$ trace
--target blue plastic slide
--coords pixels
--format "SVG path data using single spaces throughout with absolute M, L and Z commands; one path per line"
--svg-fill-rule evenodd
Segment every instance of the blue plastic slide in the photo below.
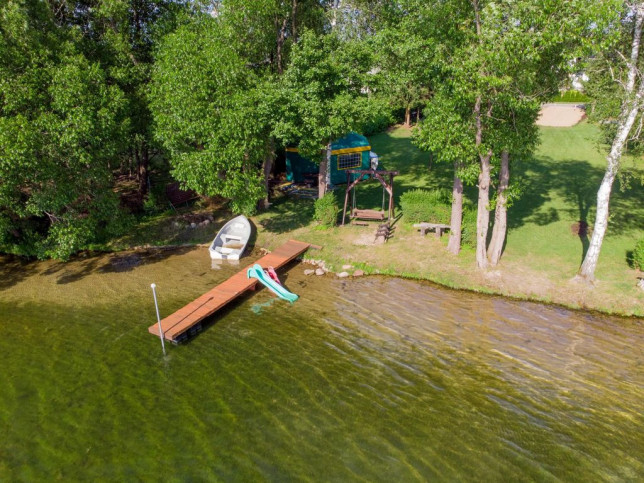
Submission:
M 298 299 L 298 295 L 291 293 L 273 280 L 267 275 L 259 264 L 256 264 L 247 270 L 247 278 L 255 278 L 279 297 L 292 303 Z

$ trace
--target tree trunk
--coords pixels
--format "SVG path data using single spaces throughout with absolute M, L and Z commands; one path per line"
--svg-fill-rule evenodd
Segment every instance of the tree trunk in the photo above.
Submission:
M 325 194 L 327 189 L 328 175 L 328 169 L 330 165 L 331 155 L 331 142 L 329 142 L 327 146 L 326 155 L 320 164 L 320 167 L 318 177 L 318 198 L 322 198 Z
M 485 155 L 480 155 L 480 167 L 481 171 L 479 175 L 478 190 L 477 225 L 477 235 L 476 254 L 477 266 L 482 269 L 487 268 L 487 253 L 486 249 L 489 220 L 489 195 L 491 164 L 490 166 L 491 152 L 489 152 Z
M 480 166 L 480 170 L 478 186 L 477 228 L 477 235 L 476 254 L 477 266 L 482 269 L 487 268 L 487 255 L 486 251 L 489 220 L 489 194 L 491 165 L 490 164 L 492 154 L 489 150 L 485 155 L 479 152 Z M 476 134 L 475 145 L 480 149 L 482 142 L 481 98 L 482 97 L 478 96 L 475 103 L 474 113 L 476 122 Z M 488 110 L 488 115 L 491 115 L 491 106 Z
M 405 112 L 405 121 L 404 126 L 408 128 L 411 126 L 411 108 L 408 106 L 407 105 Z
M 452 205 L 450 225 L 450 233 L 448 245 L 447 247 L 448 251 L 456 255 L 460 252 L 461 246 L 462 223 L 463 207 L 463 181 L 458 175 L 458 171 L 460 167 L 460 162 L 456 161 L 454 163 L 454 174 L 452 200 Z
M 489 261 L 492 266 L 496 266 L 500 259 L 502 253 L 507 231 L 507 200 L 506 191 L 508 187 L 510 174 L 509 169 L 509 155 L 508 151 L 503 151 L 501 155 L 501 163 L 499 177 L 499 184 L 497 190 L 497 197 L 493 230 L 492 237 L 488 250 Z
M 269 178 L 271 173 L 275 157 L 274 140 L 272 136 L 269 142 L 268 151 L 264 159 L 263 165 L 263 169 L 265 192 L 265 198 L 263 201 L 263 205 L 264 209 L 268 209 L 270 206 L 270 195 Z
M 333 2 L 331 6 L 332 10 L 332 15 L 330 23 L 331 25 L 331 30 L 335 30 L 336 24 L 337 26 L 337 12 L 340 7 L 341 1 L 342 0 L 333 0 Z
M 292 19 L 291 24 L 292 22 L 291 30 L 293 42 L 297 42 L 297 27 L 296 23 L 297 9 L 297 0 L 292 0 Z
M 277 37 L 276 48 L 276 52 L 277 74 L 283 74 L 283 49 L 286 37 L 286 30 L 288 23 L 288 16 L 283 19 L 281 26 L 278 28 Z
M 625 91 L 626 98 L 623 104 L 617 131 L 607 158 L 607 168 L 597 195 L 597 210 L 593 231 L 588 250 L 579 271 L 579 276 L 590 282 L 594 281 L 594 275 L 603 241 L 607 228 L 609 212 L 609 204 L 612 185 L 617 174 L 622 153 L 630 132 L 640 109 L 644 95 L 644 83 L 640 79 L 640 84 L 634 96 L 636 82 L 638 73 L 637 64 L 644 21 L 644 5 L 639 4 L 636 9 L 636 21 L 634 29 L 628 76 Z
M 627 141 L 628 135 L 633 125 L 639 111 L 639 106 L 644 96 L 644 83 L 642 83 L 635 99 L 628 103 L 631 110 L 624 112 L 627 116 L 623 117 L 607 158 L 607 168 L 597 195 L 597 210 L 591 240 L 583 262 L 579 271 L 579 276 L 590 282 L 594 281 L 594 276 L 601 248 L 608 224 L 610 195 L 613 183 L 617 174 L 623 149 Z
M 141 199 L 147 194 L 148 190 L 148 182 L 149 160 L 149 152 L 146 144 L 142 143 L 140 147 L 136 148 L 135 149 L 137 164 L 137 178 L 139 186 L 139 192 Z

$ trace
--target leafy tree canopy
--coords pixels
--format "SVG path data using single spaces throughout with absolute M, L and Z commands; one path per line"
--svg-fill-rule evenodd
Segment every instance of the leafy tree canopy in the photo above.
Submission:
M 111 190 L 111 173 L 109 161 L 122 147 L 120 140 L 127 126 L 122 116 L 125 100 L 120 88 L 106 82 L 105 75 L 99 65 L 88 60 L 78 48 L 79 38 L 74 31 L 57 27 L 47 6 L 36 0 L 4 3 L 0 10 L 3 27 L 0 31 L 0 205 L 0 244 L 5 250 L 44 257 L 64 258 L 115 230 L 114 218 L 118 218 L 118 202 Z
M 251 213 L 262 196 L 261 174 L 258 168 L 266 149 L 267 125 L 260 115 L 264 97 L 259 80 L 244 58 L 239 55 L 219 28 L 219 21 L 210 17 L 202 17 L 167 36 L 160 45 L 151 86 L 151 109 L 154 116 L 156 137 L 168 151 L 174 171 L 173 175 L 185 185 L 203 195 L 212 196 L 218 195 L 231 199 L 233 211 Z

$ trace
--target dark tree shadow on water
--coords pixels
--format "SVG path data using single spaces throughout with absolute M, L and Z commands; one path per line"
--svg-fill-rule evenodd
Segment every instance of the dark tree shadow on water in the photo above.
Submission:
M 195 247 L 161 247 L 129 252 L 117 253 L 109 255 L 105 254 L 80 255 L 71 259 L 71 263 L 60 262 L 54 270 L 49 269 L 51 274 L 62 272 L 55 282 L 58 284 L 66 284 L 76 282 L 93 273 L 112 273 L 129 272 L 140 266 L 162 262 L 174 256 L 183 255 Z
M 10 255 L 2 255 L 0 258 L 0 291 L 7 289 L 35 274 L 37 271 L 38 262 Z

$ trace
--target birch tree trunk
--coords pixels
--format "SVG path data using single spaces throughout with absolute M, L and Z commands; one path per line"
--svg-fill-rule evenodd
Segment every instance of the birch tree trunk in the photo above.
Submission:
M 460 252 L 461 246 L 462 225 L 463 203 L 463 181 L 458 175 L 458 170 L 460 167 L 460 162 L 456 161 L 454 164 L 454 174 L 452 198 L 452 203 L 449 241 L 447 247 L 448 251 L 456 255 Z
M 608 223 L 610 197 L 612 186 L 619 168 L 619 163 L 630 132 L 641 107 L 644 96 L 644 84 L 640 78 L 637 92 L 635 88 L 639 73 L 637 65 L 644 21 L 644 3 L 638 3 L 636 10 L 636 20 L 634 29 L 627 82 L 625 86 L 625 99 L 623 103 L 617 131 L 607 158 L 607 168 L 597 195 L 597 211 L 593 231 L 588 250 L 579 271 L 579 276 L 591 283 L 595 278 L 594 274 Z
M 488 250 L 489 261 L 492 266 L 496 266 L 501 258 L 502 253 L 507 231 L 507 200 L 506 191 L 508 187 L 510 174 L 509 167 L 509 155 L 508 151 L 503 151 L 501 155 L 501 162 L 499 176 L 499 182 L 497 190 L 497 198 L 495 212 L 494 224 L 492 236 Z

